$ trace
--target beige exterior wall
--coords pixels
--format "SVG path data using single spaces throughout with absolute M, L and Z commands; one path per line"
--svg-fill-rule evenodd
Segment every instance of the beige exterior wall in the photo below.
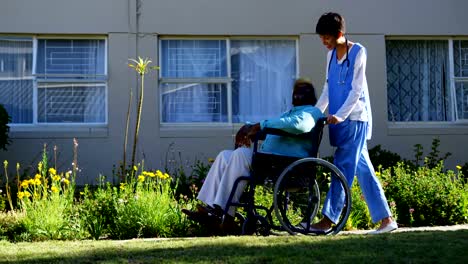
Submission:
M 421 143 L 428 151 L 433 137 L 440 136 L 442 152 L 450 151 L 454 154 L 448 161 L 450 167 L 467 162 L 468 125 L 406 128 L 396 128 L 387 121 L 385 36 L 468 36 L 468 17 L 464 14 L 468 7 L 468 0 L 415 0 L 411 1 L 361 0 L 350 1 L 272 0 L 172 0 L 168 1 L 142 0 L 138 9 L 136 0 L 0 0 L 0 34 L 53 35 L 75 35 L 108 36 L 108 125 L 103 127 L 63 128 L 59 130 L 53 128 L 31 131 L 12 129 L 11 136 L 14 141 L 7 152 L 0 152 L 0 158 L 26 165 L 39 162 L 43 142 L 50 146 L 57 145 L 59 150 L 59 170 L 71 167 L 72 153 L 72 138 L 77 137 L 79 141 L 79 164 L 82 170 L 79 181 L 92 183 L 100 173 L 110 176 L 112 169 L 122 158 L 126 114 L 130 87 L 136 87 L 136 75 L 126 66 L 128 58 L 137 56 L 149 57 L 158 62 L 158 36 L 263 36 L 297 36 L 299 40 L 299 51 L 300 75 L 310 77 L 320 91 L 324 79 L 326 51 L 314 33 L 316 20 L 323 12 L 331 10 L 341 13 L 346 17 L 348 31 L 352 40 L 362 43 L 368 49 L 368 65 L 367 72 L 374 118 L 374 133 L 369 148 L 378 144 L 407 158 L 413 158 L 413 144 Z M 146 167 L 157 168 L 163 167 L 167 159 L 182 153 L 182 162 L 192 163 L 195 157 L 201 159 L 214 156 L 222 149 L 231 147 L 233 143 L 232 136 L 240 125 L 226 126 L 160 127 L 158 79 L 153 76 L 147 78 L 139 148 L 139 159 L 145 158 Z M 330 155 L 332 151 L 325 136 L 321 149 L 322 155 Z M 129 137 L 128 158 L 133 140 Z M 137 104 L 133 100 L 133 114 Z

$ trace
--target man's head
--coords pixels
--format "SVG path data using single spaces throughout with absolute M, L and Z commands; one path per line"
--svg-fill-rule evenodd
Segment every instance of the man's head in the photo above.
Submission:
M 320 37 L 324 45 L 329 49 L 333 49 L 338 42 L 343 42 L 344 36 L 346 29 L 344 17 L 337 13 L 329 12 L 322 15 L 319 19 L 316 26 L 316 32 Z
M 295 83 L 293 88 L 292 103 L 294 106 L 311 105 L 315 105 L 317 101 L 317 100 L 314 87 L 310 81 L 305 79 L 298 79 Z

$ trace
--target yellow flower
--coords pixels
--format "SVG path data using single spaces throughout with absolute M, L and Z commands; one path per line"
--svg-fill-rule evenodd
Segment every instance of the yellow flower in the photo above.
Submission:
M 216 160 L 213 158 L 208 158 L 208 162 L 211 163 L 212 163 Z
M 26 188 L 29 186 L 29 181 L 27 180 L 25 180 L 21 182 L 21 187 Z
M 380 171 L 375 171 L 376 176 L 380 176 L 381 175 Z
M 41 175 L 40 174 L 36 174 L 35 177 L 35 179 L 40 179 L 41 177 Z
M 459 170 L 461 170 L 463 168 L 459 165 L 458 165 L 455 167 Z
M 71 182 L 67 179 L 63 179 L 63 182 L 67 185 Z
M 4 166 L 5 168 L 8 167 L 8 161 L 6 159 L 4 162 Z
M 68 178 L 70 177 L 71 173 L 70 171 L 69 171 L 65 173 L 65 177 Z
M 142 182 L 146 179 L 145 178 L 143 175 L 139 175 L 138 177 L 138 181 L 141 182 Z
M 40 179 L 35 179 L 34 182 L 35 185 L 41 185 L 41 183 Z
M 134 171 L 137 171 L 138 170 L 137 166 L 134 165 L 133 168 Z
M 61 179 L 60 176 L 56 175 L 51 178 L 55 181 L 57 181 Z
M 163 177 L 164 175 L 164 179 L 169 179 L 170 177 L 171 176 L 167 173 L 164 173 Z
M 23 192 L 19 192 L 17 193 L 18 199 L 22 199 L 25 195 L 25 193 Z
M 85 193 L 84 192 L 80 192 L 80 195 L 84 195 Z
M 56 175 L 56 170 L 53 168 L 49 168 L 49 173 L 52 175 Z
M 123 190 L 125 189 L 125 185 L 127 184 L 124 183 L 120 183 L 120 189 Z
M 28 181 L 30 185 L 34 185 L 35 183 L 35 179 L 32 179 L 28 180 Z
M 29 198 L 31 195 L 30 193 L 26 191 L 27 192 L 22 192 L 25 194 L 23 195 Z
M 56 186 L 52 186 L 51 189 L 52 193 L 53 191 L 54 193 L 59 191 L 57 187 Z
M 42 170 L 42 166 L 43 166 L 42 162 L 39 162 L 38 165 L 38 171 L 41 172 Z
M 16 169 L 19 170 L 20 166 L 20 164 L 18 162 L 16 165 Z
M 164 178 L 164 174 L 159 170 L 156 171 L 156 176 L 159 178 L 163 179 Z
M 155 173 L 146 171 L 143 171 L 142 174 L 143 176 L 148 177 L 155 177 L 156 176 Z

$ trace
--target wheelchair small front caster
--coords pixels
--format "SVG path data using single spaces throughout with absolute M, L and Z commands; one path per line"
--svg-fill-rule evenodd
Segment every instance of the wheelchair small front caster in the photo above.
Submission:
M 270 233 L 270 225 L 267 219 L 264 217 L 260 215 L 253 215 L 255 216 L 247 217 L 245 220 L 242 226 L 242 235 L 251 235 L 255 233 L 264 236 L 268 236 Z

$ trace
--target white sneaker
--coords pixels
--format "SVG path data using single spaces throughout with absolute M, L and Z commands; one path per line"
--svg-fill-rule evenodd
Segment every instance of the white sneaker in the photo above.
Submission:
M 398 227 L 397 222 L 393 221 L 391 223 L 384 227 L 385 228 L 375 230 L 368 233 L 368 234 L 373 235 L 386 233 L 391 232 L 399 228 Z

